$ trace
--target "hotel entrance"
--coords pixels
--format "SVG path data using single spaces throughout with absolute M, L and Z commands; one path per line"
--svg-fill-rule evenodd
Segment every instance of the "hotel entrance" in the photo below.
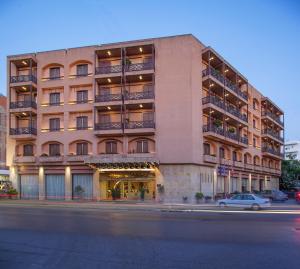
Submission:
M 113 172 L 104 172 L 100 173 L 100 199 L 103 200 L 151 200 L 155 199 L 155 176 L 154 172 L 145 171 L 121 171 L 115 171 Z

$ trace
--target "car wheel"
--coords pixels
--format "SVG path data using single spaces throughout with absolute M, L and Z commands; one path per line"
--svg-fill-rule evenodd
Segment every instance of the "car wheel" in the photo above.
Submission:
M 218 204 L 220 205 L 219 206 L 222 208 L 223 208 L 227 205 L 223 202 L 222 202 Z
M 256 211 L 259 210 L 260 210 L 260 206 L 257 204 L 253 204 L 251 208 L 251 209 Z

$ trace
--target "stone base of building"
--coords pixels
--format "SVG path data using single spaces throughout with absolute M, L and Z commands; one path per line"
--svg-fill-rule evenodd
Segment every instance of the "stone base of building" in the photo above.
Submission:
M 222 174 L 214 167 L 209 167 L 192 164 L 161 164 L 158 168 L 150 169 L 114 169 L 102 171 L 97 169 L 93 169 L 86 165 L 56 166 L 45 166 L 35 167 L 33 166 L 11 167 L 10 178 L 14 186 L 18 191 L 21 199 L 30 199 L 69 200 L 76 199 L 97 201 L 102 200 L 141 200 L 162 202 L 169 203 L 196 203 L 195 194 L 201 192 L 208 198 L 214 199 L 216 195 L 224 193 L 259 191 L 267 189 L 278 189 L 279 185 L 279 179 L 270 175 L 239 171 L 230 170 L 227 175 Z

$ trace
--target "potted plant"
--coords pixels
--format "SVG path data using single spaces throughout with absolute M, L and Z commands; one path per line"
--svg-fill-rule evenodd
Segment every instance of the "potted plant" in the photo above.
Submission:
M 85 191 L 83 187 L 79 185 L 77 185 L 74 190 L 77 198 L 82 199 L 83 199 L 83 195 L 84 191 Z
M 228 131 L 231 133 L 235 133 L 235 128 L 233 127 L 229 127 Z
M 130 59 L 128 58 L 126 58 L 125 63 L 126 66 L 128 66 L 132 63 Z
M 202 200 L 204 196 L 203 193 L 199 192 L 198 191 L 195 195 L 195 198 L 198 204 L 199 204 L 201 200 Z
M 8 197 L 9 199 L 16 198 L 18 194 L 17 190 L 13 188 L 11 188 L 7 191 Z
M 214 125 L 218 128 L 222 126 L 222 121 L 220 119 L 216 119 L 214 122 Z

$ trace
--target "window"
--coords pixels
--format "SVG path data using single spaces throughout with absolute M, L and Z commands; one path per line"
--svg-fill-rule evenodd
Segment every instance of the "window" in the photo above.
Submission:
M 88 128 L 88 116 L 80 116 L 76 118 L 76 126 L 77 130 L 83 130 Z
M 204 143 L 204 155 L 210 155 L 210 144 L 206 143 Z
M 101 87 L 100 90 L 100 94 L 101 96 L 105 96 L 110 95 L 110 88 L 105 87 Z
M 141 141 L 137 141 L 137 153 L 148 153 L 148 141 L 146 140 L 139 140 Z
M 88 74 L 88 64 L 81 64 L 76 66 L 77 68 L 77 76 L 87 76 Z
M 110 141 L 106 142 L 106 154 L 117 154 L 117 142 L 115 141 Z
M 219 157 L 223 159 L 225 158 L 225 152 L 224 148 L 220 147 L 222 148 L 219 148 Z
M 143 121 L 145 122 L 149 121 L 147 122 L 152 121 L 153 121 L 154 115 L 152 112 L 145 112 L 147 113 L 143 113 Z
M 82 143 L 77 143 L 76 146 L 76 154 L 79 155 L 88 155 L 88 143 L 86 142 L 80 142 Z
M 23 146 L 23 156 L 33 156 L 33 145 L 29 144 L 27 144 Z
M 49 71 L 49 79 L 56 79 L 60 78 L 60 67 L 52 67 L 54 68 L 50 68 Z
M 257 120 L 253 119 L 253 127 L 256 128 L 256 121 Z
M 235 151 L 233 151 L 233 161 L 237 161 L 237 152 Z
M 253 102 L 253 109 L 256 110 L 257 109 L 256 105 L 256 101 L 254 99 Z
M 248 162 L 248 158 L 246 153 L 244 156 L 244 163 L 247 164 Z
M 105 115 L 100 115 L 100 123 L 110 123 L 111 122 L 110 115 L 108 114 L 103 114 Z
M 77 103 L 87 103 L 88 101 L 88 91 L 86 90 L 79 90 L 81 91 L 77 91 L 76 96 L 77 94 Z
M 50 99 L 50 105 L 60 105 L 60 93 L 50 93 L 50 97 L 49 95 Z
M 60 129 L 60 118 L 52 118 L 50 119 L 49 120 L 49 130 L 52 131 L 59 131 Z
M 60 144 L 54 143 L 56 144 L 49 144 L 49 156 L 60 156 Z

